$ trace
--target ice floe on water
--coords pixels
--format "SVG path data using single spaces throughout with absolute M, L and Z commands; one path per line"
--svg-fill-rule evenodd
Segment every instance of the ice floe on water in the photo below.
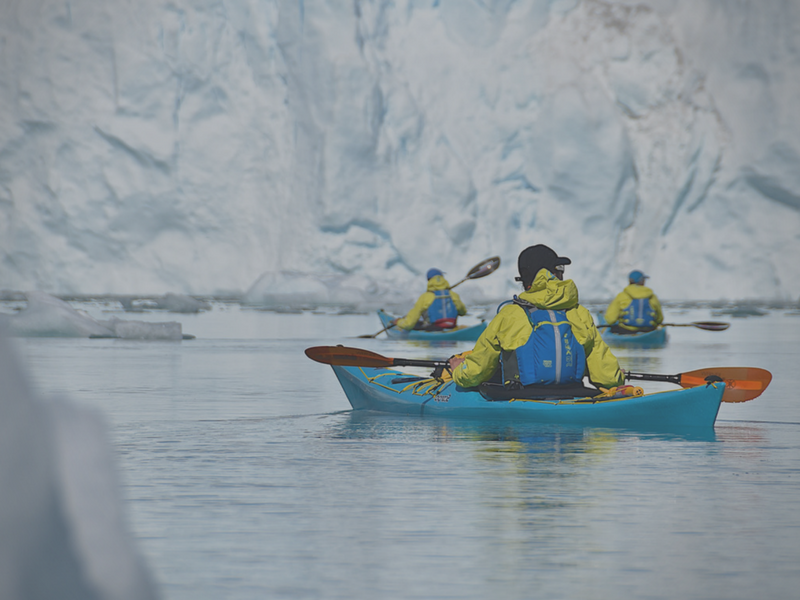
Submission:
M 106 321 L 98 321 L 114 333 L 109 336 L 89 336 L 92 337 L 111 337 L 124 339 L 141 340 L 173 340 L 190 339 L 192 336 L 182 333 L 182 324 L 174 321 L 159 322 L 128 321 L 113 317 Z
M 262 274 L 244 295 L 241 301 L 246 305 L 268 308 L 277 308 L 292 307 L 296 309 L 304 309 L 331 306 L 353 309 L 357 308 L 365 310 L 377 306 L 382 298 L 375 283 L 367 277 L 359 275 L 341 276 L 330 276 L 299 272 L 271 271 Z M 425 290 L 421 288 L 420 293 Z
M 25 294 L 27 305 L 21 310 L 13 314 L 0 314 L 0 326 L 5 326 L 9 335 L 17 337 L 71 337 L 94 338 L 114 338 L 144 340 L 179 340 L 191 337 L 182 333 L 182 324 L 174 321 L 166 322 L 150 322 L 125 320 L 114 317 L 108 320 L 97 320 L 82 310 L 73 308 L 68 302 L 42 292 L 35 291 Z
M 0 530 L 0 598 L 7 600 L 55 599 L 64 600 L 150 600 L 158 597 L 157 590 L 128 530 L 112 450 L 108 442 L 105 423 L 97 412 L 75 405 L 63 398 L 40 399 L 31 387 L 11 343 L 0 324 Z
M 137 298 L 135 297 L 120 297 L 119 301 L 127 312 L 135 312 L 147 310 L 164 310 L 169 312 L 182 313 L 195 313 L 210 310 L 211 306 L 209 302 L 197 299 L 188 295 L 182 294 L 169 293 L 160 297 Z

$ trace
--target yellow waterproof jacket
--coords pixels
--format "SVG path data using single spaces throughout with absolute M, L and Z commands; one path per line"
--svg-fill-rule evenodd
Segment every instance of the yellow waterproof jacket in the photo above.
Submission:
M 634 299 L 640 299 L 644 298 L 649 299 L 650 305 L 653 311 L 655 324 L 658 325 L 663 322 L 663 315 L 660 302 L 654 292 L 649 287 L 637 284 L 629 284 L 621 293 L 616 296 L 607 309 L 604 316 L 606 323 L 612 325 L 616 324 L 622 328 L 637 331 L 636 327 L 630 327 L 618 322 L 622 314 Z
M 412 330 L 433 302 L 435 298 L 434 291 L 450 289 L 450 285 L 442 275 L 437 275 L 428 280 L 427 291 L 421 295 L 411 310 L 402 318 L 397 321 L 397 326 L 406 330 Z M 465 315 L 467 311 L 466 307 L 458 295 L 454 292 L 450 290 L 450 296 L 456 307 L 459 316 Z
M 542 309 L 564 310 L 576 339 L 584 347 L 589 380 L 596 385 L 607 388 L 624 384 L 624 376 L 615 357 L 601 337 L 588 310 L 578 303 L 578 290 L 572 280 L 559 280 L 546 269 L 542 269 L 537 274 L 530 289 L 522 293 L 519 297 Z M 490 379 L 498 367 L 502 350 L 511 351 L 525 344 L 533 331 L 526 311 L 518 304 L 507 304 L 499 311 L 476 342 L 474 349 L 453 372 L 453 380 L 462 387 L 474 387 Z

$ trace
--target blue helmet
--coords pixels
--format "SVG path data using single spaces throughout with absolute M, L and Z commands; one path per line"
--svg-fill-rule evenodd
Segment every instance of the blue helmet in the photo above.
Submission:
M 429 280 L 438 275 L 442 276 L 443 272 L 441 270 L 434 268 L 432 268 L 427 271 L 427 279 Z
M 643 284 L 645 279 L 650 278 L 642 272 L 638 270 L 635 270 L 629 273 L 629 280 L 633 283 L 639 284 Z

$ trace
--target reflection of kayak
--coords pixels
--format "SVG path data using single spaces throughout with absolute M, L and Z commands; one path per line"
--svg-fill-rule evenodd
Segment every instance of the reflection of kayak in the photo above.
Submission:
M 346 367 L 333 365 L 333 369 L 352 407 L 383 412 L 458 417 L 477 417 L 483 419 L 516 419 L 544 423 L 569 424 L 638 429 L 654 431 L 674 431 L 689 428 L 709 428 L 713 426 L 718 412 L 725 384 L 717 383 L 691 388 L 616 398 L 588 398 L 517 400 L 492 400 L 477 390 L 461 388 L 452 382 L 414 376 L 399 371 L 381 368 Z
M 660 348 L 665 346 L 667 342 L 667 331 L 665 327 L 659 327 L 655 330 L 630 334 L 618 334 L 611 332 L 610 328 L 605 327 L 600 328 L 602 339 L 610 346 L 633 346 L 643 348 Z M 602 315 L 598 315 L 598 324 L 605 324 L 605 320 Z
M 458 326 L 452 329 L 437 331 L 411 330 L 410 331 L 404 330 L 398 327 L 392 327 L 386 330 L 387 335 L 391 338 L 397 339 L 451 341 L 476 341 L 487 325 L 486 321 L 473 326 Z M 384 327 L 389 326 L 394 317 L 381 310 L 377 313 Z

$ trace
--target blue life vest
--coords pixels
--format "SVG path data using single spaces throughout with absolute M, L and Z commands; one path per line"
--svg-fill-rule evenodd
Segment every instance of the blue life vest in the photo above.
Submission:
M 427 320 L 431 326 L 442 329 L 448 329 L 456 326 L 458 311 L 450 295 L 449 290 L 434 290 L 435 299 L 427 309 Z
M 620 314 L 620 323 L 628 327 L 635 328 L 656 328 L 655 315 L 648 298 L 640 298 L 638 299 L 633 299 L 629 306 Z
M 524 345 L 512 351 L 504 351 L 501 355 L 502 374 L 504 385 L 519 384 L 523 386 L 538 384 L 543 385 L 578 383 L 582 382 L 586 366 L 585 350 L 575 337 L 565 311 L 559 310 L 540 309 L 520 305 L 525 310 L 533 329 L 532 333 Z

